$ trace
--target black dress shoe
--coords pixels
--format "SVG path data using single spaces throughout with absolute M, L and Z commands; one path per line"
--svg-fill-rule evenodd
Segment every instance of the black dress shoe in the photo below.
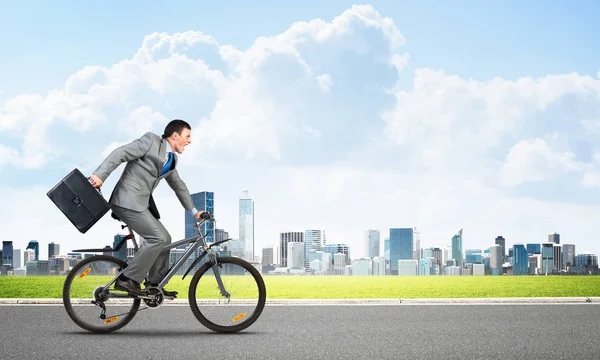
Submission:
M 114 287 L 116 290 L 127 291 L 129 294 L 139 296 L 143 296 L 147 295 L 141 290 L 139 283 L 138 283 L 131 279 L 129 279 L 125 281 L 118 278 L 115 283 Z
M 163 288 L 162 291 L 164 296 L 172 297 L 176 297 L 178 293 L 177 291 L 169 291 Z M 144 283 L 146 287 L 152 286 L 153 287 L 158 287 L 159 284 L 155 283 L 150 283 L 146 282 Z
M 168 291 L 164 289 L 163 290 L 163 294 L 166 296 L 175 298 L 177 296 L 178 292 L 176 291 Z

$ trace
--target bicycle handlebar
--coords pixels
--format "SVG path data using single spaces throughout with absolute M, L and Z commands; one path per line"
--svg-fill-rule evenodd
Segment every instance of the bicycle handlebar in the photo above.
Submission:
M 205 212 L 200 215 L 200 218 L 205 220 L 209 220 L 213 217 L 212 216 L 210 213 L 206 212 Z

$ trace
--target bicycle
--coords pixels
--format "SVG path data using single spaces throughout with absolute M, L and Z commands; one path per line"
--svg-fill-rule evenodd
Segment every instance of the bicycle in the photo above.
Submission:
M 232 239 L 221 240 L 208 244 L 205 239 L 210 230 L 202 233 L 201 226 L 208 221 L 215 222 L 214 216 L 203 212 L 200 222 L 194 222 L 198 235 L 171 243 L 162 251 L 169 251 L 180 246 L 189 244 L 181 258 L 173 263 L 164 279 L 156 286 L 147 286 L 143 290 L 146 296 L 137 296 L 116 290 L 112 286 L 127 266 L 127 262 L 110 255 L 94 255 L 81 261 L 69 271 L 63 287 L 63 303 L 69 317 L 80 327 L 93 333 L 108 333 L 121 329 L 132 320 L 138 311 L 159 307 L 167 299 L 172 300 L 176 297 L 166 296 L 163 292 L 164 287 L 168 282 L 184 264 L 186 260 L 201 247 L 201 251 L 183 275 L 182 280 L 208 254 L 207 261 L 198 268 L 189 284 L 188 299 L 192 312 L 199 322 L 210 330 L 222 333 L 233 333 L 241 331 L 252 325 L 260 316 L 264 308 L 266 300 L 266 289 L 262 276 L 252 264 L 240 258 L 228 256 L 220 256 L 213 248 Z M 133 231 L 129 229 L 129 233 L 114 248 L 73 250 L 73 252 L 116 252 L 130 239 L 133 243 L 134 255 L 138 249 Z M 237 286 L 233 288 L 225 286 L 232 281 L 245 281 L 252 285 L 246 288 Z M 92 309 L 92 315 L 88 321 L 82 317 L 82 311 Z M 232 299 L 231 289 L 241 291 L 240 298 Z M 224 313 L 228 307 L 233 307 L 233 313 Z M 140 309 L 142 299 L 147 306 Z M 113 212 L 113 219 L 121 221 Z M 92 299 L 82 298 L 90 294 Z M 210 290 L 217 290 L 214 294 L 210 294 Z M 216 322 L 223 319 L 223 325 Z M 115 310 L 111 310 L 113 305 L 117 306 Z M 150 285 L 146 276 L 146 285 Z M 123 230 L 128 225 L 121 225 Z M 200 280 L 207 282 L 199 284 Z

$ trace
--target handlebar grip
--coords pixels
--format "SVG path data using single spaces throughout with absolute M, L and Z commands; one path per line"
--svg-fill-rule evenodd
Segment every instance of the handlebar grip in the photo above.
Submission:
M 200 218 L 206 220 L 210 220 L 211 218 L 211 214 L 207 212 L 205 212 L 200 215 Z

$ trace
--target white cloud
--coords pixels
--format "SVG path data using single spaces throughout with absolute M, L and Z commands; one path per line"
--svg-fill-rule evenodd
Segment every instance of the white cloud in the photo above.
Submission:
M 401 73 L 405 68 L 408 65 L 410 57 L 409 53 L 406 53 L 402 55 L 397 54 L 393 54 L 391 60 L 391 64 L 394 65 L 397 70 L 398 73 Z
M 465 228 L 465 247 L 487 247 L 501 233 L 510 243 L 542 241 L 548 232 L 559 231 L 574 242 L 600 252 L 593 242 L 594 220 L 600 213 L 596 206 L 525 196 L 516 191 L 529 182 L 551 183 L 561 174 L 567 177 L 574 195 L 599 184 L 600 161 L 581 160 L 575 141 L 589 140 L 592 153 L 600 153 L 593 139 L 600 94 L 600 79 L 573 73 L 510 81 L 499 78 L 478 81 L 447 74 L 442 70 L 419 68 L 414 72 L 413 88 L 399 90 L 397 74 L 405 69 L 411 55 L 399 51 L 405 40 L 391 19 L 384 18 L 370 6 L 354 6 L 329 22 L 320 19 L 295 23 L 279 35 L 258 38 L 246 51 L 220 44 L 215 37 L 196 31 L 175 34 L 157 33 L 148 35 L 130 57 L 108 67 L 88 66 L 69 77 L 63 88 L 45 94 L 22 95 L 0 104 L 0 166 L 11 164 L 14 156 L 41 179 L 24 172 L 27 188 L 1 183 L 2 193 L 11 194 L 0 208 L 0 215 L 13 219 L 17 230 L 34 221 L 37 225 L 24 233 L 14 230 L 6 235 L 24 243 L 31 234 L 42 234 L 42 242 L 59 241 L 71 249 L 83 243 L 104 246 L 119 227 L 107 216 L 88 235 L 80 235 L 42 194 L 61 178 L 58 172 L 83 163 L 85 173 L 95 169 L 109 152 L 150 130 L 160 135 L 168 119 L 183 118 L 192 124 L 192 143 L 181 159 L 179 172 L 192 192 L 215 191 L 219 225 L 237 237 L 237 194 L 247 187 L 256 202 L 256 249 L 277 241 L 279 231 L 286 228 L 325 228 L 330 242 L 346 242 L 353 246 L 353 257 L 361 257 L 363 233 L 366 228 L 381 228 L 383 239 L 391 227 L 419 227 L 423 246 L 447 245 L 457 229 Z M 156 194 L 163 220 L 175 240 L 183 236 L 183 210 L 168 186 L 162 184 Z M 116 171 L 103 186 L 107 199 L 121 169 Z M 31 208 L 40 209 L 42 216 L 31 215 Z
M 586 136 L 577 124 L 579 119 L 574 119 L 567 114 L 556 115 L 555 108 L 565 112 L 566 107 L 560 102 L 564 96 L 572 96 L 570 105 L 578 108 L 583 112 L 593 113 L 593 104 L 600 102 L 600 80 L 587 76 L 569 75 L 551 75 L 540 79 L 524 78 L 514 81 L 496 78 L 486 82 L 465 79 L 436 70 L 428 69 L 416 69 L 412 90 L 396 91 L 396 108 L 383 112 L 383 118 L 386 123 L 386 134 L 399 145 L 415 150 L 411 157 L 418 166 L 439 167 L 445 171 L 451 168 L 493 167 L 498 157 L 489 159 L 490 152 L 503 156 L 514 145 L 523 139 L 541 137 L 550 131 Z M 442 154 L 432 164 L 429 154 Z
M 316 78 L 322 91 L 326 93 L 328 93 L 332 85 L 332 81 L 330 76 L 327 74 L 323 74 L 316 77 Z
M 138 137 L 148 131 L 148 129 L 158 129 L 168 123 L 169 119 L 159 112 L 155 111 L 150 106 L 141 106 L 129 112 L 128 116 L 119 123 L 119 128 L 132 136 L 136 136 Z M 162 135 L 161 131 L 158 135 Z
M 543 139 L 535 139 L 531 140 L 522 140 L 511 149 L 506 158 L 502 173 L 502 183 L 508 186 L 515 186 L 525 182 L 536 182 L 553 178 L 560 175 L 565 172 L 569 172 L 573 171 L 577 172 L 585 169 L 585 164 L 576 161 L 573 153 L 567 152 L 564 153 L 553 151 Z
M 592 188 L 600 188 L 600 172 L 598 171 L 593 171 L 595 172 L 591 172 L 585 173 L 582 179 L 581 184 L 584 186 Z
M 21 156 L 19 152 L 15 149 L 2 145 L 0 145 L 0 165 L 5 164 L 14 165 L 18 164 L 19 160 Z

